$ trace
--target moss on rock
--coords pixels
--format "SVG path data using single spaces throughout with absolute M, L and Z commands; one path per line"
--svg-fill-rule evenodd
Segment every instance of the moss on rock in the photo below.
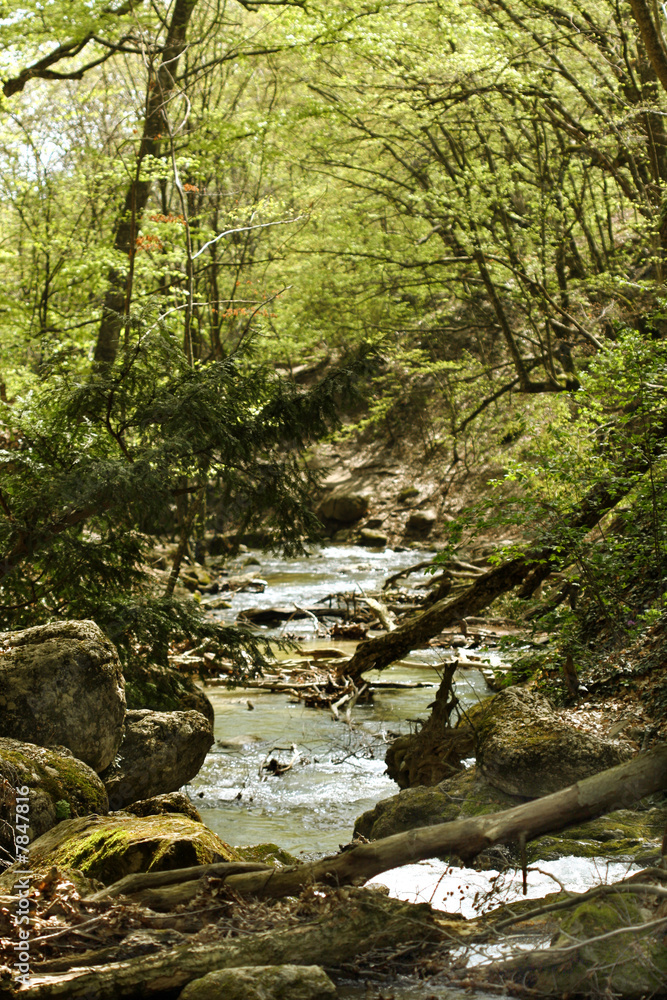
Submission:
M 276 867 L 289 866 L 299 864 L 299 859 L 276 845 L 272 843 L 264 843 L 257 845 L 245 846 L 235 848 L 236 853 L 245 861 L 272 865 Z
M 161 871 L 217 862 L 241 860 L 240 855 L 204 825 L 181 815 L 167 814 L 156 816 L 137 817 L 124 815 L 107 817 L 89 816 L 63 822 L 32 843 L 30 856 L 31 864 L 34 871 L 48 870 L 53 866 L 65 871 L 77 870 L 88 878 L 96 879 L 107 885 L 135 872 Z
M 664 926 L 651 933 L 635 929 L 655 917 L 655 912 L 643 904 L 640 896 L 620 891 L 605 899 L 586 900 L 560 921 L 561 932 L 554 943 L 554 965 L 541 971 L 530 985 L 538 993 L 565 995 L 572 994 L 634 998 L 663 994 L 667 977 L 667 948 L 664 937 Z M 557 960 L 557 948 L 569 948 L 576 941 L 589 943 Z M 604 935 L 625 928 L 634 929 L 601 940 Z
M 69 812 L 70 817 L 79 817 L 94 813 L 104 814 L 108 812 L 108 802 L 106 790 L 100 778 L 90 767 L 73 756 L 66 747 L 44 747 L 7 738 L 0 738 L 0 782 L 4 779 L 11 788 L 28 787 L 30 804 L 29 821 L 29 836 L 33 841 L 50 829 Z M 13 857 L 13 841 L 8 838 L 13 827 L 13 813 L 14 800 L 12 795 L 0 798 L 0 843 Z

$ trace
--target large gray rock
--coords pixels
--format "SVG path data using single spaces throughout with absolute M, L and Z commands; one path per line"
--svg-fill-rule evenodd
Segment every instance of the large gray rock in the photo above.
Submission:
M 14 857 L 14 840 L 17 790 L 27 788 L 27 807 L 28 835 L 31 842 L 56 825 L 60 820 L 108 811 L 107 793 L 101 780 L 93 770 L 75 757 L 66 747 L 48 748 L 7 738 L 0 738 L 0 857 L 3 850 Z
M 477 722 L 477 765 L 485 780 L 505 793 L 531 798 L 544 796 L 620 763 L 632 756 L 632 750 L 626 746 L 594 736 L 570 726 L 557 715 L 546 698 L 526 688 L 512 687 L 501 692 L 488 701 L 486 709 Z
M 320 966 L 277 965 L 273 966 L 239 967 L 211 972 L 202 978 L 189 983 L 179 995 L 179 1000 L 324 1000 L 337 997 L 334 984 Z
M 93 621 L 68 621 L 0 634 L 0 735 L 44 746 L 57 745 L 68 747 L 75 756 L 98 772 L 112 761 L 120 744 L 126 707 L 122 672 L 115 648 Z
M 353 523 L 365 516 L 369 509 L 369 499 L 365 495 L 357 493 L 339 493 L 326 498 L 320 505 L 318 509 L 318 514 L 322 519 L 347 523 Z
M 414 535 L 424 535 L 429 534 L 434 527 L 437 521 L 437 514 L 435 510 L 430 509 L 412 511 L 406 523 L 406 533 Z
M 212 726 L 199 712 L 152 712 L 148 710 L 127 711 L 124 736 L 117 758 L 101 775 L 108 792 L 110 808 L 117 811 L 136 801 L 178 790 L 198 773 L 213 742 Z

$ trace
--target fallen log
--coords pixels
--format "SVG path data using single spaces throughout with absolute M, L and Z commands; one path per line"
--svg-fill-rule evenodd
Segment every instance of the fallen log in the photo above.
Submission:
M 276 897 L 298 893 L 304 885 L 314 882 L 330 885 L 359 884 L 387 870 L 439 855 L 455 854 L 467 863 L 485 849 L 499 843 L 526 842 L 538 837 L 593 818 L 612 809 L 626 807 L 645 796 L 667 788 L 667 744 L 662 744 L 649 752 L 638 755 L 627 762 L 576 783 L 552 794 L 497 813 L 415 829 L 351 848 L 333 857 L 286 869 L 229 876 L 225 883 L 239 893 L 251 893 L 267 897 Z
M 365 952 L 378 948 L 405 947 L 407 943 L 465 936 L 470 933 L 462 921 L 436 917 L 429 908 L 386 899 L 378 894 L 369 892 L 358 893 L 348 890 L 344 899 L 334 900 L 331 906 L 322 900 L 322 915 L 308 923 L 230 939 L 226 928 L 222 928 L 218 937 L 198 945 L 188 943 L 157 953 L 91 967 L 72 968 L 65 973 L 41 975 L 36 969 L 28 989 L 4 991 L 0 983 L 0 995 L 23 1000 L 43 1000 L 61 998 L 68 1000 L 110 1000 L 174 996 L 189 982 L 215 970 L 245 966 L 290 964 L 338 966 Z
M 225 884 L 239 893 L 271 898 L 299 894 L 304 887 L 317 883 L 332 886 L 358 885 L 387 870 L 436 856 L 455 854 L 467 863 L 485 849 L 499 843 L 526 842 L 538 837 L 593 818 L 610 810 L 628 806 L 647 795 L 667 788 L 667 744 L 662 744 L 650 751 L 639 754 L 627 762 L 576 783 L 552 794 L 497 813 L 416 829 L 352 847 L 334 856 L 295 866 L 231 875 L 225 879 Z M 174 897 L 171 887 L 151 889 L 151 905 L 158 909 L 167 908 Z M 189 882 L 190 899 L 200 890 L 198 884 Z M 104 892 L 115 894 L 113 885 Z M 179 903 L 186 900 L 179 894 Z M 165 893 L 162 903 L 160 893 Z
M 345 673 L 357 684 L 365 670 L 380 670 L 422 645 L 443 629 L 485 609 L 499 596 L 521 585 L 517 595 L 521 598 L 530 597 L 544 580 L 556 570 L 572 562 L 572 544 L 573 532 L 587 533 L 635 487 L 639 477 L 647 473 L 667 436 L 667 421 L 663 418 L 653 430 L 652 446 L 640 451 L 629 447 L 627 460 L 616 468 L 613 480 L 595 484 L 568 515 L 563 517 L 564 529 L 550 544 L 535 546 L 478 577 L 472 585 L 456 597 L 450 598 L 445 594 L 425 612 L 416 615 L 390 633 L 360 642 L 349 664 L 345 663 Z M 559 543 L 566 535 L 569 540 L 567 547 Z M 448 580 L 443 580 L 443 586 L 449 587 Z

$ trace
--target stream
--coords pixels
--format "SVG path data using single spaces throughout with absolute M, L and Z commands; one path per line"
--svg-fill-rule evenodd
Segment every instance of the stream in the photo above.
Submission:
M 398 664 L 367 678 L 385 681 L 422 681 L 429 687 L 377 690 L 371 704 L 356 704 L 350 726 L 322 710 L 310 709 L 282 694 L 248 688 L 211 686 L 205 689 L 215 708 L 215 744 L 189 790 L 206 824 L 225 841 L 235 846 L 272 843 L 305 860 L 334 852 L 351 841 L 355 819 L 382 799 L 397 793 L 397 785 L 384 774 L 386 744 L 398 734 L 409 731 L 419 719 L 425 719 L 439 683 L 439 667 L 456 653 L 453 648 L 415 651 Z M 264 594 L 241 592 L 230 595 L 231 608 L 211 613 L 230 622 L 246 607 L 310 606 L 335 593 L 367 593 L 380 590 L 387 576 L 430 556 L 428 552 L 399 552 L 330 545 L 317 548 L 310 558 L 283 559 L 264 553 L 253 554 L 260 564 L 247 567 L 248 554 L 229 567 L 232 573 L 255 571 L 267 584 Z M 470 917 L 486 908 L 521 897 L 521 874 L 451 868 L 437 858 L 384 873 L 372 881 L 388 886 L 391 896 L 417 901 L 428 901 L 438 908 Z M 631 866 L 598 859 L 565 858 L 529 871 L 528 896 L 537 897 L 564 887 L 580 892 L 599 882 L 621 879 Z M 297 619 L 286 626 L 305 650 L 328 647 L 351 653 L 356 644 L 326 637 L 312 619 Z M 459 670 L 455 678 L 455 692 L 465 708 L 491 693 L 478 669 Z M 409 983 L 391 985 L 392 996 L 398 1000 L 423 997 L 456 998 L 459 992 Z M 293 766 L 279 777 L 262 769 L 271 758 Z M 365 997 L 362 987 L 352 985 L 340 992 L 341 997 Z M 406 588 L 429 579 L 420 572 L 405 579 Z M 469 958 L 469 964 L 487 961 L 492 955 L 482 952 Z M 266 636 L 279 637 L 282 629 L 264 629 Z M 487 660 L 498 663 L 497 653 L 488 650 Z M 493 897 L 485 899 L 493 884 Z

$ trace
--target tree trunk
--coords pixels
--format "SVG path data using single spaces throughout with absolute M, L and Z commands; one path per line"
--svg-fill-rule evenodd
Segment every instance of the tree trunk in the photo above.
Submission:
M 352 884 L 369 879 L 387 870 L 442 854 L 455 854 L 465 861 L 470 861 L 483 850 L 498 843 L 513 842 L 525 837 L 526 841 L 593 818 L 612 809 L 625 807 L 647 795 L 667 788 L 667 743 L 645 754 L 640 754 L 628 762 L 590 777 L 557 792 L 498 813 L 415 829 L 355 847 L 336 856 L 285 870 L 235 875 L 225 881 L 235 891 L 273 897 L 294 894 L 311 882 L 338 885 Z
M 392 632 L 360 643 L 350 661 L 341 668 L 355 683 L 359 683 L 362 673 L 370 669 L 381 670 L 425 643 L 435 635 L 469 615 L 475 615 L 490 605 L 496 598 L 521 584 L 518 597 L 529 597 L 544 579 L 561 565 L 571 561 L 571 556 L 561 554 L 560 547 L 556 545 L 530 550 L 524 555 L 510 560 L 479 577 L 465 592 L 450 600 L 444 599 L 435 603 L 426 611 L 413 616 Z M 645 473 L 649 468 L 655 452 L 667 433 L 667 426 L 657 428 L 653 450 L 649 453 L 633 457 L 621 470 L 613 484 L 600 483 L 593 487 L 568 519 L 565 526 L 569 534 L 574 530 L 591 530 L 636 484 L 636 477 Z
M 161 137 L 170 134 L 166 120 L 167 106 L 176 89 L 176 76 L 179 59 L 186 46 L 187 29 L 197 0 L 176 0 L 158 70 L 149 73 L 143 133 L 137 157 L 135 176 L 127 189 L 123 209 L 118 220 L 114 240 L 114 250 L 128 257 L 129 274 L 124 266 L 110 268 L 107 275 L 108 284 L 94 356 L 96 366 L 107 367 L 113 364 L 117 354 L 121 330 L 128 314 L 136 236 L 148 199 L 152 181 L 141 177 L 142 164 L 147 157 L 159 157 L 161 153 Z
M 532 839 L 593 818 L 615 808 L 627 807 L 644 796 L 667 788 L 667 744 L 662 744 L 655 749 L 552 794 L 497 813 L 415 829 L 369 843 L 361 844 L 332 857 L 284 869 L 261 870 L 227 876 L 225 884 L 239 893 L 274 898 L 299 894 L 304 887 L 316 883 L 337 886 L 360 884 L 387 870 L 442 854 L 456 854 L 467 862 L 493 844 Z M 169 872 L 169 885 L 163 888 L 148 880 L 146 876 L 131 876 L 143 902 L 147 902 L 149 892 L 151 909 L 167 910 L 177 897 L 180 904 L 194 897 L 201 888 L 192 878 L 193 869 L 185 869 L 183 877 L 187 879 L 188 892 L 175 893 L 179 872 Z M 118 895 L 118 883 L 100 892 L 94 898 Z
M 16 995 L 23 1000 L 45 1000 L 50 997 L 68 1000 L 105 1000 L 174 996 L 189 982 L 215 970 L 247 966 L 292 964 L 337 966 L 349 962 L 357 955 L 374 949 L 404 947 L 409 941 L 442 940 L 446 927 L 450 937 L 462 928 L 462 922 L 435 918 L 427 908 L 387 899 L 378 894 L 348 890 L 343 900 L 337 900 L 329 907 L 323 902 L 323 915 L 305 924 L 229 939 L 225 928 L 220 929 L 220 936 L 200 945 L 185 944 L 159 953 L 93 967 L 72 968 L 65 974 L 40 975 L 36 972 L 32 973 L 30 987 L 15 994 L 5 994 L 0 985 L 0 997 Z

